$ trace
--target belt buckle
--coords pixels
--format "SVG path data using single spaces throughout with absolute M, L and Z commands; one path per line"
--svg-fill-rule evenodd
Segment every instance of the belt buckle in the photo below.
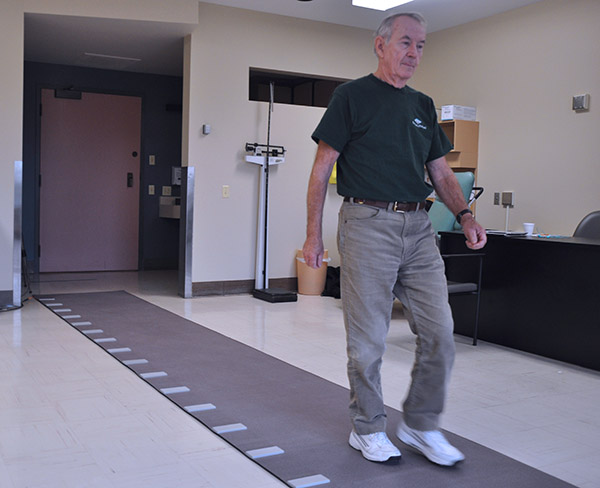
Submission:
M 404 213 L 404 211 L 399 209 L 398 206 L 401 202 L 395 201 L 394 203 L 393 201 L 392 211 L 398 213 Z

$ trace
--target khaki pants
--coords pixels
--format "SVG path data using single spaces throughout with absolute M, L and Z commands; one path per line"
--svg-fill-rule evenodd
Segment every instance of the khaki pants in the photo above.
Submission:
M 403 405 L 404 419 L 408 426 L 420 430 L 433 430 L 438 428 L 440 415 L 443 409 L 447 386 L 454 358 L 453 322 L 449 305 L 444 266 L 427 213 L 423 210 L 400 213 L 344 201 L 339 214 L 338 244 L 341 260 L 341 294 L 347 338 L 348 372 L 351 393 L 350 414 L 355 431 L 362 435 L 386 430 L 386 418 L 381 386 L 380 368 L 390 321 L 394 296 L 402 302 L 407 312 L 411 330 L 416 336 L 417 349 L 412 374 L 412 382 Z

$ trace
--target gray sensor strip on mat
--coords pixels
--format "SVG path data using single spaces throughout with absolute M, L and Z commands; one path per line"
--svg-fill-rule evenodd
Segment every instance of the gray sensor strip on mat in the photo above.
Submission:
M 148 379 L 168 376 L 169 375 L 165 372 L 164 371 L 160 371 L 156 372 L 140 373 L 140 377 L 144 379 Z
M 252 459 L 257 459 L 265 457 L 283 454 L 285 451 L 277 446 L 271 446 L 263 448 L 255 449 L 246 451 L 246 454 Z
M 211 403 L 204 403 L 206 404 L 201 404 L 185 406 L 184 409 L 189 413 L 211 410 L 216 409 L 215 405 Z
M 218 434 L 222 434 L 225 433 L 238 431 L 247 430 L 247 428 L 244 424 L 238 423 L 234 423 L 236 424 L 229 424 L 212 427 L 212 430 Z
M 190 390 L 188 387 L 184 386 L 177 386 L 179 387 L 174 387 L 164 388 L 160 389 L 160 392 L 167 395 L 170 394 L 180 393 L 189 392 Z
M 330 483 L 330 480 L 321 474 L 309 476 L 306 477 L 293 479 L 288 481 L 287 483 L 294 488 L 306 488 Z
M 148 359 L 133 359 L 131 360 L 126 360 L 122 361 L 122 363 L 129 366 L 130 365 L 148 364 Z M 109 352 L 129 352 L 132 350 L 129 348 L 122 348 L 119 350 L 109 350 Z
M 123 347 L 121 348 L 115 348 L 107 349 L 107 352 L 111 353 L 131 352 L 132 351 L 131 348 L 127 347 Z

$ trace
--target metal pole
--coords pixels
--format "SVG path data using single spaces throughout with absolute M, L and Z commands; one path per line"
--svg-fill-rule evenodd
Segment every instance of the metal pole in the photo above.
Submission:
M 265 223 L 264 228 L 263 266 L 263 284 L 262 288 L 267 289 L 269 284 L 268 283 L 268 240 L 269 212 L 269 159 L 271 151 L 270 144 L 271 120 L 271 115 L 273 107 L 274 89 L 274 82 L 270 81 L 270 96 L 268 114 L 267 143 L 267 148 L 264 167 L 265 185 L 264 199 L 265 203 L 264 212 L 264 219 Z
M 179 295 L 185 298 L 190 298 L 193 296 L 192 283 L 192 254 L 194 195 L 195 173 L 195 167 L 182 167 L 180 222 L 179 259 L 179 274 L 178 279 L 179 283 L 178 290 Z
M 15 161 L 14 166 L 14 233 L 13 256 L 13 307 L 20 307 L 22 304 L 23 293 L 22 286 L 22 273 L 28 271 L 22 269 L 23 260 L 22 239 L 22 198 L 23 176 L 23 165 L 22 161 Z

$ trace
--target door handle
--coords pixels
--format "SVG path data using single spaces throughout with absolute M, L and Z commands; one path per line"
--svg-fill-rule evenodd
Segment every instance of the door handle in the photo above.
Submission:
M 133 173 L 129 172 L 131 173 L 127 173 L 127 187 L 133 187 L 134 182 L 134 178 Z

